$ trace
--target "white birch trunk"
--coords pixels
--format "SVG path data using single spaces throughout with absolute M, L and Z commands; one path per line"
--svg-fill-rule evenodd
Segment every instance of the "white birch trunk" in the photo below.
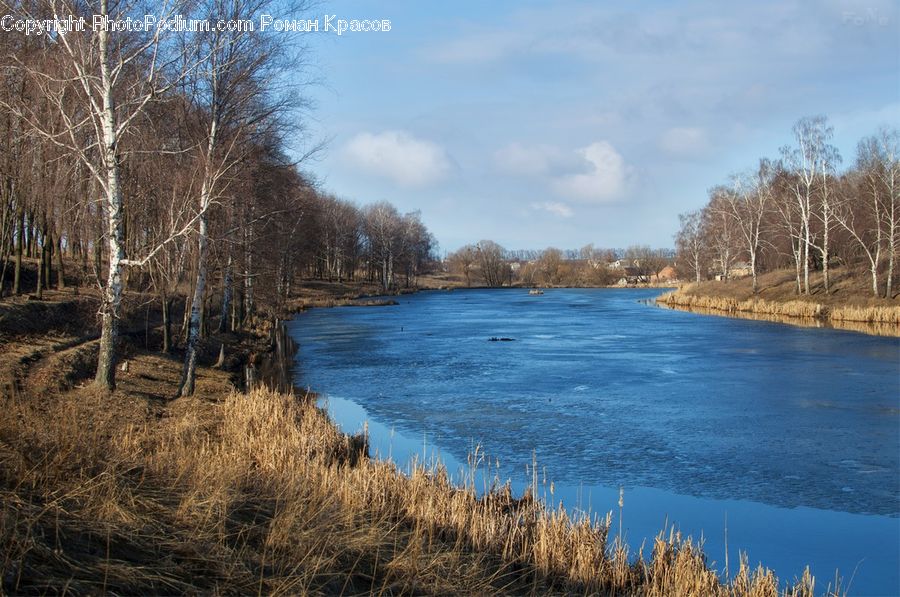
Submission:
M 101 29 L 99 33 L 99 43 L 103 97 L 102 131 L 104 150 L 104 163 L 106 170 L 106 195 L 104 205 L 109 263 L 101 313 L 102 326 L 95 385 L 112 390 L 115 386 L 116 356 L 116 344 L 118 336 L 118 324 L 122 293 L 122 261 L 124 257 L 123 242 L 124 238 L 121 189 L 119 179 L 115 113 L 112 84 L 110 76 L 108 33 Z M 108 12 L 106 0 L 101 3 L 101 11 L 105 16 Z
M 897 202 L 898 203 L 896 174 L 897 170 L 896 157 L 892 151 L 889 155 L 889 163 L 888 188 L 890 205 L 889 210 L 890 214 L 887 245 L 889 253 L 888 258 L 888 267 L 886 277 L 885 292 L 885 296 L 888 300 L 892 298 L 892 281 L 895 264 L 895 258 L 898 248 L 897 230 L 898 226 Z
M 199 356 L 199 346 L 201 318 L 201 310 L 204 302 L 208 269 L 207 259 L 208 249 L 208 209 L 211 201 L 212 173 L 212 160 L 216 145 L 217 123 L 217 114 L 214 108 L 210 126 L 208 143 L 205 157 L 204 176 L 200 197 L 200 209 L 198 225 L 198 252 L 197 275 L 191 307 L 184 367 L 182 380 L 178 393 L 179 397 L 193 395 L 194 389 L 197 363 Z

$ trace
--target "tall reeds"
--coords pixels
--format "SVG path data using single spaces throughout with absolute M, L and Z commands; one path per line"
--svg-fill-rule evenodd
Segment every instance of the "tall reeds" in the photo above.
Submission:
M 514 497 L 507 483 L 478 496 L 472 484 L 454 485 L 439 463 L 428 467 L 415 463 L 405 475 L 390 463 L 366 458 L 364 441 L 343 435 L 311 401 L 261 390 L 248 395 L 231 394 L 218 403 L 184 398 L 149 420 L 108 414 L 99 398 L 77 394 L 41 408 L 17 399 L 9 401 L 9 414 L 0 421 L 0 455 L 3 504 L 0 529 L 4 593 L 74 592 L 163 593 L 181 592 L 294 594 L 349 593 L 505 594 L 726 595 L 813 595 L 813 580 L 807 576 L 784 588 L 769 570 L 751 570 L 745 558 L 731 582 L 722 581 L 706 560 L 699 545 L 673 532 L 656 537 L 651 554 L 629 554 L 623 545 L 609 541 L 610 517 L 574 516 L 561 507 L 551 510 L 530 494 Z
M 884 326 L 897 326 L 890 335 L 900 335 L 900 306 L 829 306 L 805 300 L 795 300 L 780 302 L 770 301 L 758 298 L 739 300 L 732 298 L 697 295 L 682 291 L 676 291 L 661 295 L 657 301 L 668 306 L 723 313 L 732 315 L 744 313 L 787 318 L 812 319 L 828 322 L 851 322 L 868 323 L 880 325 L 880 333 L 891 332 L 891 328 Z

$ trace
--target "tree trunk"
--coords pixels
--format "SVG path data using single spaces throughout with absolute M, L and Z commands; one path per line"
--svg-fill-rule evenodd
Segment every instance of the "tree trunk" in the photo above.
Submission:
M 57 257 L 57 286 L 58 290 L 63 290 L 66 288 L 63 258 L 62 252 L 61 237 L 57 237 L 56 242 L 56 248 L 55 253 Z
M 809 249 L 811 244 L 810 231 L 809 226 L 805 224 L 805 233 L 803 251 L 803 258 L 804 288 L 805 294 L 810 295 L 809 278 Z
M 17 212 L 17 227 L 18 225 L 16 244 L 16 253 L 13 288 L 13 294 L 18 295 L 21 291 L 21 277 L 24 243 L 25 214 L 23 209 L 19 206 Z
M 100 275 L 102 268 L 102 256 L 103 252 L 102 243 L 102 233 L 98 233 L 97 237 L 94 241 L 93 247 L 94 249 L 94 263 L 93 265 L 95 274 L 100 285 L 104 286 L 105 282 Z
M 200 339 L 206 339 L 209 335 L 209 313 L 210 311 L 208 298 L 204 298 L 202 305 L 200 316 Z
M 245 232 L 245 244 L 244 249 L 245 251 L 244 286 L 242 298 L 242 323 L 252 317 L 254 306 L 252 266 L 252 231 L 249 227 Z M 252 216 L 252 210 L 250 215 Z
M 758 293 L 758 280 L 756 262 L 756 253 L 754 250 L 750 255 L 751 264 L 752 284 L 752 293 L 755 297 Z
M 105 154 L 105 167 L 107 176 L 105 210 L 107 229 L 108 260 L 107 281 L 101 311 L 102 328 L 95 385 L 112 390 L 115 386 L 116 356 L 116 345 L 118 334 L 118 324 L 122 293 L 122 261 L 124 257 L 123 242 L 124 238 L 121 189 L 119 182 L 119 169 L 117 147 L 115 112 L 112 84 L 110 76 L 108 45 L 108 33 L 101 28 L 98 32 L 103 92 L 103 138 Z M 102 15 L 108 15 L 107 1 L 100 2 Z
M 161 294 L 162 324 L 162 331 L 163 335 L 161 352 L 165 353 L 170 352 L 172 348 L 171 333 L 171 308 L 174 300 L 163 293 Z
M 36 270 L 36 289 L 35 294 L 39 300 L 43 300 L 44 277 L 45 269 L 46 243 L 46 239 L 44 239 L 44 243 L 41 248 L 40 258 Z
M 870 268 L 872 280 L 872 285 L 873 295 L 875 298 L 879 298 L 878 278 L 877 273 L 877 261 L 872 261 L 870 258 Z M 886 298 L 890 298 L 889 296 Z
M 34 258 L 34 242 L 33 215 L 29 214 L 27 225 L 25 227 L 25 254 L 30 258 Z
M 192 300 L 184 367 L 182 381 L 177 394 L 179 397 L 190 396 L 194 391 L 196 369 L 199 357 L 199 342 L 201 318 L 207 272 L 206 260 L 207 248 L 207 218 L 204 212 L 199 218 L 198 249 L 198 262 L 197 277 Z M 202 194 L 206 200 L 207 190 L 204 184 Z
M 230 246 L 224 274 L 223 289 L 223 295 L 221 313 L 218 329 L 218 333 L 225 333 L 230 331 L 229 321 L 231 308 L 233 287 L 232 259 Z
M 214 102 L 208 138 L 203 182 L 200 193 L 200 207 L 198 227 L 198 240 L 197 273 L 192 304 L 183 376 L 177 395 L 181 397 L 193 395 L 194 391 L 197 362 L 199 358 L 199 341 L 204 321 L 206 292 L 208 240 L 208 207 L 211 199 L 212 183 L 211 161 L 215 147 L 217 128 L 217 115 Z M 212 84 L 215 92 L 216 77 L 214 69 Z
M 46 290 L 50 290 L 52 286 L 52 265 L 54 250 L 54 240 L 52 234 L 48 232 L 44 238 L 43 241 L 42 251 L 43 263 L 45 269 L 44 278 L 44 286 Z
M 244 318 L 244 307 L 245 303 L 244 298 L 244 292 L 243 288 L 239 288 L 237 301 L 234 301 L 232 312 L 231 330 L 237 330 L 241 328 L 241 324 Z
M 892 299 L 892 280 L 894 272 L 895 260 L 896 250 L 897 252 L 896 241 L 897 227 L 894 200 L 892 199 L 888 244 L 889 251 L 888 260 L 888 267 L 886 275 L 885 298 Z

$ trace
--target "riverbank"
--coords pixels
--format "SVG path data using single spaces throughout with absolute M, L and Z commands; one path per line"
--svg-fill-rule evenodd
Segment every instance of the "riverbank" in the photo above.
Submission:
M 686 284 L 675 291 L 658 296 L 657 302 L 666 306 L 710 314 L 762 319 L 807 326 L 828 326 L 877 335 L 900 336 L 900 299 L 872 298 L 868 290 L 852 277 L 839 271 L 833 276 L 832 293 L 825 294 L 818 276 L 813 277 L 813 291 L 811 295 L 796 295 L 793 272 L 780 271 L 759 276 L 759 293 L 754 296 L 750 280 L 746 278 L 726 282 L 714 281 Z
M 674 533 L 662 533 L 642 555 L 617 549 L 606 518 L 589 520 L 546 508 L 528 495 L 514 497 L 505 485 L 479 499 L 472 487 L 451 485 L 443 469 L 418 466 L 407 477 L 389 463 L 367 458 L 364 438 L 344 436 L 308 397 L 259 389 L 248 394 L 237 392 L 232 373 L 213 367 L 215 342 L 199 367 L 196 396 L 172 400 L 182 370 L 179 358 L 147 351 L 131 341 L 115 392 L 107 394 L 82 384 L 89 378 L 65 359 L 45 360 L 70 349 L 52 350 L 17 361 L 17 389 L 4 397 L 8 415 L 0 421 L 0 492 L 2 496 L 0 557 L 4 593 L 41 593 L 66 590 L 81 593 L 166 594 L 177 592 L 294 593 L 542 594 L 743 595 L 778 594 L 779 581 L 769 571 L 743 568 L 725 585 L 693 542 Z M 225 350 L 234 357 L 260 347 L 236 336 Z M 812 580 L 802 577 L 787 595 L 812 595 Z M 270 344 L 271 330 L 260 328 L 257 341 Z M 3 350 L 21 345 L 7 335 Z M 63 328 L 42 331 L 48 341 Z M 34 325 L 26 331 L 30 338 L 41 332 Z M 49 303 L 39 308 L 56 312 Z

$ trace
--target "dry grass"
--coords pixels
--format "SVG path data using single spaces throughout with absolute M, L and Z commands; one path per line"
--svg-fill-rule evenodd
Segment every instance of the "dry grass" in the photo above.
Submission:
M 142 593 L 390 594 L 581 593 L 629 595 L 779 595 L 778 580 L 767 570 L 750 571 L 745 561 L 733 581 L 725 586 L 708 567 L 699 546 L 674 534 L 656 537 L 651 554 L 634 558 L 608 541 L 608 518 L 576 519 L 561 510 L 549 511 L 528 496 L 515 500 L 506 485 L 478 498 L 472 487 L 454 487 L 443 470 L 416 466 L 408 477 L 388 463 L 370 460 L 360 452 L 364 443 L 341 434 L 310 401 L 268 391 L 179 400 L 147 416 L 140 399 L 123 400 L 115 409 L 109 408 L 110 397 L 81 388 L 39 407 L 26 398 L 8 398 L 0 429 L 0 491 L 3 497 L 0 551 L 4 593 Z M 814 582 L 806 576 L 783 594 L 812 595 Z
M 677 306 L 729 313 L 756 313 L 786 317 L 792 317 L 822 319 L 828 315 L 828 309 L 819 303 L 795 300 L 784 302 L 775 302 L 762 299 L 749 299 L 740 301 L 730 297 L 714 297 L 692 294 L 677 291 L 660 296 L 657 300 L 671 306 Z
M 309 298 L 305 299 L 298 299 L 292 300 L 289 306 L 291 311 L 299 311 L 311 308 L 322 308 L 362 306 L 394 306 L 398 304 L 397 300 L 389 299 L 340 298 Z
M 676 291 L 660 296 L 657 301 L 668 306 L 709 313 L 751 317 L 803 325 L 818 325 L 820 321 L 839 328 L 879 335 L 900 336 L 900 302 L 896 299 L 874 299 L 869 296 L 869 290 L 855 277 L 839 272 L 834 275 L 833 292 L 825 295 L 816 279 L 813 295 L 796 295 L 793 274 L 789 272 L 773 272 L 760 277 L 760 290 L 757 296 L 753 296 L 749 280 L 745 279 L 722 282 L 705 282 L 684 285 Z
M 873 306 L 861 307 L 849 305 L 850 306 L 836 307 L 831 309 L 829 315 L 831 320 L 836 321 L 847 321 L 892 324 L 900 326 L 900 306 Z

